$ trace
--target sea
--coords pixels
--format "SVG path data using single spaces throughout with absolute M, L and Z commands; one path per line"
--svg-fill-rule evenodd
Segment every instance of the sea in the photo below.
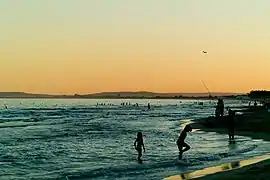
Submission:
M 184 100 L 116 99 L 0 99 L 0 179 L 19 180 L 86 180 L 91 179 L 95 180 L 114 179 L 162 179 L 170 176 L 200 169 L 225 163 L 238 161 L 262 155 L 269 154 L 270 143 L 262 140 L 243 136 L 236 136 L 236 144 L 229 144 L 227 135 L 214 132 L 206 132 L 196 129 L 187 135 L 186 141 L 192 148 L 183 154 L 183 159 L 178 161 L 178 150 L 176 141 L 183 126 L 195 119 L 214 115 L 216 102 L 209 100 Z M 142 131 L 146 151 L 142 157 L 142 165 L 137 160 L 137 153 L 133 146 L 138 131 Z M 224 100 L 225 107 L 240 106 L 246 103 L 238 100 Z M 149 102 L 151 106 L 150 110 L 146 107 Z

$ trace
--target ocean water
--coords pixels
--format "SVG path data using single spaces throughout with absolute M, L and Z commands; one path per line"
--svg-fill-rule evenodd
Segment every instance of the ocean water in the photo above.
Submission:
M 48 99 L 0 99 L 0 179 L 34 179 L 41 180 L 50 179 L 77 180 L 96 179 L 161 179 L 173 175 L 233 161 L 241 160 L 269 153 L 270 143 L 260 140 L 253 140 L 248 137 L 236 136 L 236 145 L 228 145 L 228 136 L 212 132 L 195 131 L 188 134 L 186 141 L 191 147 L 189 151 L 183 154 L 183 160 L 178 161 L 178 151 L 176 143 L 179 133 L 185 123 L 187 123 L 192 119 L 213 115 L 215 102 L 204 100 L 204 105 L 198 105 L 195 100 L 131 100 L 65 99 L 60 100 Z M 136 161 L 137 153 L 133 145 L 137 131 L 142 131 L 146 150 L 142 158 L 144 163 L 140 164 Z M 241 105 L 241 101 L 234 101 L 226 100 L 224 106 L 236 106 Z M 130 106 L 120 106 L 122 102 L 131 102 Z M 147 102 L 151 103 L 151 110 L 147 110 Z M 104 102 L 107 105 L 96 105 Z M 137 102 L 139 107 L 133 106 Z

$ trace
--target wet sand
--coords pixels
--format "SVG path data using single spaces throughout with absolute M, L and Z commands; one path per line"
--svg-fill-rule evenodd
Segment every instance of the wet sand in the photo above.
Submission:
M 267 168 L 269 171 L 270 165 L 270 155 L 263 155 L 265 156 L 261 156 L 253 158 L 247 160 L 239 161 L 228 163 L 213 167 L 209 167 L 201 170 L 185 173 L 179 175 L 171 176 L 167 178 L 164 179 L 167 180 L 176 180 L 197 179 L 208 179 L 206 180 L 215 179 L 235 179 L 239 178 L 244 179 L 249 179 L 251 178 L 251 174 L 254 175 L 255 179 L 259 178 L 257 173 L 261 174 L 260 175 L 260 178 L 265 177 L 269 177 L 267 172 Z M 219 172 L 226 172 L 225 174 Z M 230 170 L 235 170 L 233 171 L 228 171 Z M 259 163 L 257 164 L 254 163 Z
M 212 179 L 217 180 L 224 179 L 259 179 L 263 180 L 269 179 L 270 175 L 270 154 L 258 157 L 238 162 L 233 162 L 226 164 L 221 165 L 183 174 L 172 176 L 165 179 L 169 180 L 196 179 L 203 179 L 208 180 Z M 268 110 L 262 107 L 255 107 L 257 108 L 241 109 L 237 112 L 244 112 L 240 115 L 236 115 L 235 120 L 235 135 L 248 136 L 254 139 L 262 139 L 270 142 L 270 114 Z M 209 118 L 198 119 L 191 122 L 193 129 L 199 129 L 204 131 L 221 133 L 223 134 L 227 134 L 227 122 L 226 124 L 227 117 L 224 117 L 217 119 L 213 117 L 207 117 Z
M 270 161 L 269 159 L 264 161 L 237 169 L 236 170 L 219 173 L 213 174 L 201 178 L 197 178 L 195 179 L 210 180 L 228 180 L 226 179 L 235 180 L 246 180 L 244 179 L 251 180 L 268 180 L 270 176 L 270 171 L 269 173 L 270 167 Z

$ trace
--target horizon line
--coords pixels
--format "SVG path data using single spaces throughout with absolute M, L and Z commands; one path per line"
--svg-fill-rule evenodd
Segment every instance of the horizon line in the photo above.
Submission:
M 104 91 L 89 93 L 45 93 L 33 92 L 15 91 L 0 91 L 0 93 L 19 93 L 30 94 L 47 95 L 90 95 L 106 93 L 146 93 L 163 94 L 210 94 L 207 92 L 163 92 L 145 91 Z M 216 92 L 214 91 L 209 93 L 220 94 L 248 94 L 248 92 Z

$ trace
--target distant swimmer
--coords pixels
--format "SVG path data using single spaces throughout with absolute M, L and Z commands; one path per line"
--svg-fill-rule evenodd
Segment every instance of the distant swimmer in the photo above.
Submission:
M 148 110 L 150 110 L 151 109 L 150 104 L 149 102 L 148 104 Z
M 179 150 L 179 159 L 182 159 L 182 156 L 183 152 L 188 151 L 190 148 L 190 146 L 184 142 L 185 139 L 187 135 L 187 132 L 191 132 L 192 131 L 192 127 L 190 125 L 186 125 L 185 127 L 180 134 L 180 135 L 177 141 L 177 145 Z
M 137 135 L 137 137 L 134 143 L 134 146 L 135 148 L 138 152 L 138 161 L 141 162 L 143 161 L 141 159 L 142 155 L 142 147 L 145 153 L 145 149 L 143 141 L 143 137 L 142 132 L 138 132 Z

